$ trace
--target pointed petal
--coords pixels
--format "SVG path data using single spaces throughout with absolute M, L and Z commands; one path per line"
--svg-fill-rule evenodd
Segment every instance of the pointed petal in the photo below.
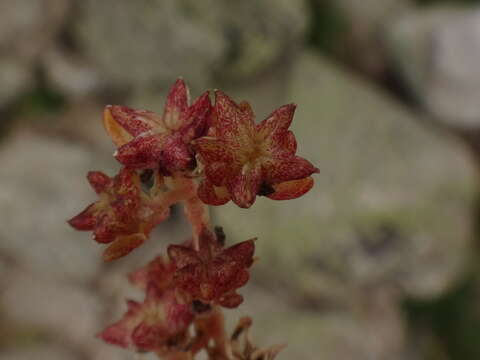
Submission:
M 119 346 L 123 348 L 128 348 L 132 345 L 130 337 L 131 337 L 131 333 L 138 323 L 138 317 L 141 310 L 141 304 L 138 303 L 132 300 L 127 301 L 128 308 L 127 312 L 122 319 L 104 329 L 101 333 L 96 336 L 110 344 Z
M 93 236 L 94 240 L 100 243 L 110 243 L 115 240 L 118 235 L 126 231 L 125 227 L 113 213 L 107 211 L 103 211 L 97 216 Z
M 230 196 L 225 188 L 221 188 L 215 187 L 212 183 L 205 179 L 200 183 L 198 190 L 198 195 L 201 200 L 206 204 L 215 206 L 219 206 L 225 204 L 230 200 Z
M 226 308 L 230 308 L 230 309 L 238 307 L 243 301 L 243 296 L 234 292 L 221 296 L 218 302 L 219 304 L 220 305 Z
M 111 178 L 102 172 L 98 171 L 90 171 L 87 175 L 87 179 L 92 187 L 98 195 L 99 193 L 105 192 L 108 187 L 112 185 L 112 181 Z
M 175 264 L 177 268 L 182 268 L 193 264 L 197 264 L 201 261 L 198 257 L 197 252 L 190 248 L 184 246 L 178 245 L 169 245 L 167 252 L 169 257 Z
M 253 257 L 255 249 L 255 239 L 245 241 L 241 242 L 226 249 L 221 253 L 220 257 L 226 262 L 234 262 L 240 266 L 246 268 L 250 267 L 253 262 Z
M 296 104 L 289 104 L 281 107 L 277 109 L 258 125 L 258 130 L 268 136 L 274 136 L 275 134 L 282 133 L 286 132 L 291 124 L 294 114 L 296 108 Z
M 156 132 L 161 132 L 166 130 L 165 126 L 161 117 L 155 113 L 147 110 L 139 109 L 134 109 L 124 106 L 113 105 L 109 107 L 111 115 L 116 122 L 127 132 L 134 137 L 136 137 L 146 132 L 153 130 Z
M 188 143 L 192 140 L 201 136 L 205 135 L 207 128 L 212 109 L 212 107 L 209 95 L 209 91 L 207 91 L 195 100 L 193 104 L 189 107 L 184 116 L 185 120 L 182 126 L 182 137 L 184 142 Z
M 251 136 L 254 132 L 254 114 L 249 104 L 245 102 L 237 104 L 227 95 L 220 91 L 215 91 L 216 99 L 214 110 L 215 112 L 215 123 L 214 125 L 218 136 L 225 139 L 234 141 L 245 136 Z
M 295 154 L 297 149 L 297 144 L 296 139 L 292 131 L 287 131 L 285 135 L 281 141 L 281 147 L 287 151 L 288 153 Z
M 182 78 L 177 80 L 172 87 L 167 97 L 163 118 L 165 125 L 170 129 L 177 129 L 184 124 L 181 123 L 182 118 L 182 114 L 186 112 L 188 107 L 189 99 L 189 93 L 188 88 Z
M 93 230 L 96 224 L 96 203 L 93 203 L 84 210 L 79 214 L 67 221 L 69 225 L 78 230 L 84 231 Z
M 312 177 L 308 177 L 303 179 L 288 181 L 273 185 L 272 186 L 275 192 L 266 196 L 269 198 L 275 200 L 288 200 L 297 198 L 303 195 L 309 191 L 314 185 L 314 181 Z
M 154 169 L 158 168 L 163 148 L 163 144 L 165 140 L 166 136 L 157 135 L 139 136 L 132 141 L 120 147 L 114 156 L 119 162 L 128 167 L 134 169 Z
M 272 159 L 263 163 L 262 165 L 265 181 L 269 184 L 274 184 L 292 180 L 302 179 L 320 171 L 307 160 L 297 156 L 295 156 L 288 159 Z
M 195 167 L 195 163 L 194 159 L 193 154 L 187 145 L 183 141 L 180 136 L 168 136 L 163 143 L 162 147 L 162 151 L 160 159 L 160 169 L 163 170 L 163 173 L 168 174 L 179 171 L 191 170 Z
M 194 143 L 194 147 L 200 154 L 207 164 L 208 163 L 218 161 L 230 162 L 233 161 L 233 155 L 226 142 L 221 140 L 209 137 L 203 137 L 198 139 Z
M 117 147 L 121 146 L 133 139 L 133 136 L 126 131 L 114 118 L 111 112 L 112 106 L 110 105 L 105 108 L 103 116 L 103 124 L 105 129 L 112 139 L 112 140 Z
M 223 162 L 215 162 L 205 166 L 205 175 L 210 182 L 217 186 L 221 186 L 225 183 L 227 178 L 232 172 L 232 168 L 231 164 Z
M 245 208 L 249 208 L 254 202 L 260 188 L 262 181 L 262 174 L 261 167 L 255 167 L 255 168 L 243 171 L 238 175 L 233 178 L 227 185 L 227 188 L 231 196 L 233 201 L 240 207 Z
M 103 254 L 103 259 L 106 261 L 112 261 L 120 258 L 126 255 L 141 245 L 147 240 L 144 234 L 137 233 L 132 235 L 126 236 L 122 236 L 115 240 L 111 245 L 107 247 Z

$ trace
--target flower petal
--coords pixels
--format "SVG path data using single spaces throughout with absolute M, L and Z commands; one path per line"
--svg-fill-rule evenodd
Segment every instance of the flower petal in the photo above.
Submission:
M 159 159 L 160 169 L 162 173 L 166 175 L 179 171 L 191 170 L 195 167 L 195 163 L 192 151 L 189 148 L 182 140 L 180 136 L 167 136 L 165 140 L 162 145 L 162 150 L 161 155 Z
M 124 130 L 134 137 L 136 137 L 146 132 L 153 130 L 156 132 L 167 131 L 161 117 L 155 113 L 147 110 L 139 109 L 134 109 L 124 106 L 114 105 L 108 107 L 113 118 Z
M 105 109 L 103 115 L 103 124 L 105 129 L 112 139 L 112 140 L 117 147 L 121 146 L 133 139 L 133 136 L 126 131 L 113 117 L 111 111 L 112 106 L 108 105 Z
M 225 184 L 226 180 L 231 173 L 233 168 L 231 164 L 223 162 L 215 162 L 205 166 L 205 175 L 210 182 L 217 186 L 221 186 Z
M 247 102 L 243 102 L 237 105 L 228 95 L 220 91 L 215 91 L 216 99 L 214 110 L 215 112 L 215 122 L 214 124 L 217 135 L 223 139 L 234 141 L 241 139 L 254 133 L 254 114 L 250 106 Z
M 227 188 L 231 196 L 233 201 L 240 207 L 245 208 L 249 208 L 254 203 L 256 195 L 258 194 L 262 181 L 262 171 L 261 167 L 257 166 L 254 168 L 242 171 L 241 173 L 237 175 L 227 183 Z
M 130 336 L 132 331 L 138 324 L 137 318 L 141 310 L 141 304 L 132 300 L 128 300 L 127 303 L 128 307 L 128 311 L 121 320 L 109 326 L 105 329 L 99 334 L 97 336 L 106 342 L 110 344 L 119 346 L 123 348 L 127 348 L 131 346 L 131 341 Z
M 269 198 L 275 200 L 288 200 L 297 198 L 303 195 L 309 191 L 314 185 L 314 181 L 312 177 L 308 177 L 303 179 L 288 181 L 273 185 L 272 186 L 275 192 L 266 196 Z
M 189 99 L 189 91 L 183 79 L 179 78 L 174 84 L 171 89 L 167 97 L 163 118 L 165 124 L 167 128 L 172 129 L 177 129 L 181 127 L 183 118 L 182 119 L 182 114 L 186 112 L 188 107 Z
M 159 167 L 160 160 L 162 155 L 163 147 L 166 135 L 156 134 L 154 135 L 140 136 L 128 143 L 120 147 L 115 154 L 115 158 L 121 163 L 126 166 L 133 169 L 154 169 Z
M 184 143 L 188 143 L 192 140 L 201 136 L 205 135 L 210 117 L 211 115 L 212 107 L 209 95 L 209 91 L 207 91 L 196 99 L 192 105 L 188 109 L 184 115 L 185 121 L 182 130 L 182 135 Z
M 223 307 L 232 309 L 237 307 L 242 303 L 244 299 L 242 295 L 235 293 L 237 292 L 232 292 L 230 293 L 225 295 L 219 298 L 219 302 L 218 300 L 219 305 L 223 306 Z
M 90 171 L 87 175 L 87 179 L 92 187 L 98 195 L 99 193 L 105 192 L 108 187 L 111 186 L 112 182 L 111 178 L 102 172 L 98 171 Z
M 199 197 L 204 203 L 209 205 L 218 206 L 222 205 L 226 203 L 230 200 L 230 196 L 227 190 L 223 187 L 220 188 L 215 186 L 209 181 L 206 179 L 200 183 L 197 193 Z
M 182 268 L 189 265 L 194 264 L 198 264 L 200 261 L 196 251 L 190 248 L 180 245 L 170 245 L 167 250 L 169 258 L 173 261 L 178 268 Z
M 146 241 L 145 235 L 140 233 L 127 236 L 121 236 L 114 241 L 111 245 L 107 247 L 103 254 L 103 259 L 106 261 L 112 261 L 122 257 L 126 255 L 141 245 Z
M 224 141 L 209 137 L 204 137 L 197 139 L 194 143 L 194 148 L 200 156 L 200 161 L 206 165 L 215 162 L 223 162 L 229 164 L 235 161 L 233 151 L 232 153 L 231 149 L 228 144 Z
M 78 230 L 85 231 L 93 230 L 96 224 L 96 203 L 90 205 L 84 210 L 79 214 L 68 220 L 69 225 Z
M 293 156 L 288 159 L 272 159 L 263 163 L 262 165 L 265 181 L 269 184 L 274 184 L 292 180 L 302 179 L 320 171 L 310 163 L 310 162 L 303 158 L 297 156 Z
M 293 119 L 294 113 L 296 108 L 296 104 L 289 104 L 281 107 L 277 109 L 273 112 L 264 120 L 258 125 L 258 131 L 263 133 L 268 136 L 274 136 L 279 133 L 283 133 L 287 131 L 290 126 Z

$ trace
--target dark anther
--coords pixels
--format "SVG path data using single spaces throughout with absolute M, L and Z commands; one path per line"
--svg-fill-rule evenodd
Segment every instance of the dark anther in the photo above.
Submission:
M 258 193 L 259 196 L 267 196 L 273 194 L 275 191 L 272 186 L 264 182 L 261 185 L 259 190 Z
M 216 235 L 216 238 L 219 244 L 223 246 L 225 244 L 226 236 L 224 232 L 222 227 L 220 226 L 215 226 L 214 231 Z
M 208 304 L 206 304 L 198 300 L 194 300 L 192 303 L 192 311 L 198 314 L 206 312 L 210 310 L 211 310 L 211 306 Z

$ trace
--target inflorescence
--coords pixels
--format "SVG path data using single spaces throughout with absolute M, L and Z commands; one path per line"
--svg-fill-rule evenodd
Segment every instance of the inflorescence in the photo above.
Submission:
M 311 175 L 320 172 L 310 162 L 296 155 L 297 143 L 294 135 L 289 129 L 295 110 L 295 104 L 281 106 L 260 123 L 255 123 L 255 116 L 248 102 L 235 103 L 226 93 L 216 91 L 213 106 L 208 90 L 190 104 L 188 86 L 179 78 L 168 94 L 163 115 L 116 105 L 105 107 L 103 119 L 104 125 L 117 148 L 114 156 L 123 166 L 114 178 L 98 171 L 88 172 L 87 179 L 100 198 L 68 222 L 77 230 L 92 231 L 94 240 L 108 245 L 103 254 L 104 261 L 112 261 L 127 255 L 147 241 L 153 229 L 169 217 L 172 204 L 183 203 L 185 216 L 192 226 L 192 237 L 180 245 L 169 245 L 166 254 L 157 257 L 144 267 L 129 274 L 129 281 L 145 293 L 143 302 L 127 300 L 128 309 L 122 319 L 106 328 L 99 336 L 106 342 L 140 352 L 154 352 L 159 358 L 173 360 L 190 360 L 203 350 L 211 360 L 272 360 L 283 346 L 275 346 L 262 350 L 253 345 L 249 337 L 250 317 L 242 318 L 230 337 L 226 333 L 221 308 L 237 308 L 244 298 L 236 291 L 248 282 L 250 269 L 254 261 L 255 239 L 244 241 L 229 247 L 225 247 L 225 235 L 220 227 L 211 227 L 208 205 L 219 206 L 231 201 L 242 208 L 250 208 L 258 195 L 275 200 L 286 200 L 300 197 L 311 189 L 314 183 Z

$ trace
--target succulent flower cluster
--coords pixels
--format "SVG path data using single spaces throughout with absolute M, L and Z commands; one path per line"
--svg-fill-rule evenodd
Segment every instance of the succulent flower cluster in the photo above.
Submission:
M 122 319 L 106 328 L 98 336 L 108 343 L 140 352 L 153 352 L 161 359 L 190 360 L 203 350 L 211 360 L 272 360 L 282 347 L 275 346 L 262 351 L 253 345 L 248 334 L 252 319 L 242 318 L 231 336 L 226 335 L 221 308 L 236 308 L 243 302 L 243 297 L 236 291 L 248 282 L 250 269 L 254 261 L 255 239 L 247 240 L 229 247 L 225 247 L 225 235 L 220 227 L 213 228 L 209 219 L 208 205 L 220 206 L 231 200 L 241 208 L 252 207 L 258 195 L 275 200 L 286 200 L 296 198 L 308 192 L 313 186 L 312 174 L 318 173 L 318 169 L 308 161 L 296 155 L 296 139 L 289 129 L 296 106 L 292 104 L 280 107 L 257 125 L 251 106 L 247 102 L 236 103 L 223 92 L 215 91 L 215 100 L 213 105 L 208 91 L 190 103 L 188 87 L 180 78 L 175 82 L 167 98 L 164 113 L 159 115 L 149 111 L 133 109 L 123 106 L 106 106 L 103 118 L 104 125 L 117 148 L 114 156 L 123 166 L 116 176 L 110 177 L 98 171 L 88 173 L 87 179 L 100 198 L 68 222 L 77 230 L 92 231 L 94 240 L 108 245 L 103 254 L 104 261 L 112 261 L 127 255 L 146 241 L 154 227 L 169 218 L 171 205 L 182 203 L 185 215 L 192 227 L 193 236 L 181 245 L 169 245 L 166 255 L 157 257 L 144 267 L 130 274 L 129 281 L 145 293 L 143 302 L 127 300 L 128 309 Z

